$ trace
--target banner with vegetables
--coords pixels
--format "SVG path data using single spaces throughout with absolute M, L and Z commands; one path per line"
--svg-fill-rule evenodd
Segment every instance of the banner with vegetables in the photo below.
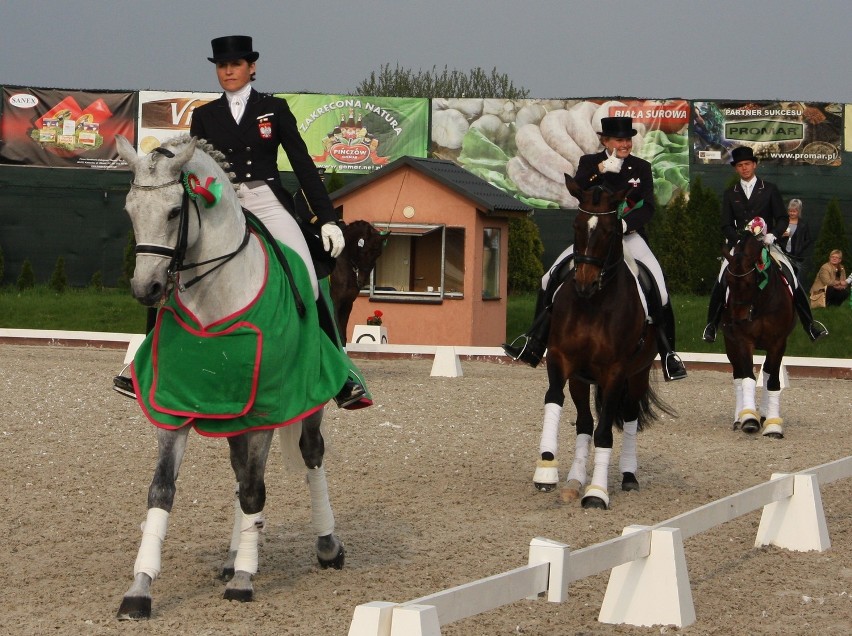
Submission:
M 841 162 L 840 151 L 843 131 L 842 126 L 843 105 L 835 103 L 810 103 L 794 101 L 756 102 L 729 101 L 719 102 L 693 101 L 692 145 L 696 162 L 708 164 L 729 163 L 731 150 L 738 146 L 750 146 L 760 161 L 783 165 L 806 165 L 839 166 Z
M 689 150 L 687 133 L 690 113 L 686 100 L 643 100 L 623 98 L 619 99 L 575 99 L 571 100 L 433 99 L 430 156 L 451 160 L 527 204 L 537 208 L 574 208 L 578 203 L 568 192 L 564 182 L 564 173 L 574 175 L 581 156 L 602 150 L 598 136 L 601 117 L 630 116 L 638 133 L 634 138 L 633 153 L 652 164 L 657 205 L 666 205 L 677 192 L 689 190 Z
M 118 157 L 114 142 L 115 134 L 122 134 L 132 142 L 135 137 L 135 119 L 137 94 L 133 92 L 91 92 L 4 86 L 2 90 L 3 110 L 0 120 L 0 162 L 45 167 L 81 167 L 103 169 L 126 168 L 125 162 Z
M 316 164 L 340 173 L 355 174 L 369 173 L 402 156 L 427 157 L 429 100 L 424 98 L 366 97 L 353 96 L 304 94 L 278 94 L 286 99 L 297 121 L 298 128 Z M 281 171 L 292 171 L 284 150 L 279 150 L 278 166 Z
M 218 98 L 222 93 L 163 92 L 165 91 L 139 91 L 138 137 L 138 152 L 144 155 L 173 137 L 188 134 L 194 109 Z

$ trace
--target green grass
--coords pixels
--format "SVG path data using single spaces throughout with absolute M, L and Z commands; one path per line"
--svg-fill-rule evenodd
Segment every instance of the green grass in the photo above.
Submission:
M 813 309 L 814 317 L 825 325 L 829 331 L 829 336 L 816 343 L 811 343 L 798 321 L 794 332 L 788 340 L 786 355 L 796 357 L 852 358 L 852 311 L 847 304 L 839 307 Z M 679 352 L 708 353 L 724 354 L 724 342 L 720 332 L 716 343 L 710 344 L 704 342 L 701 337 L 706 321 L 706 315 L 709 298 L 701 296 L 674 295 L 672 299 L 677 325 L 677 348 Z M 535 307 L 535 294 L 510 295 L 507 319 L 507 341 L 510 341 L 529 327 Z
M 0 288 L 0 328 L 86 331 L 128 333 L 143 333 L 145 329 L 146 310 L 132 298 L 128 290 L 110 289 L 74 288 L 59 294 L 43 286 L 21 292 L 13 287 Z M 788 341 L 787 355 L 801 357 L 852 358 L 852 310 L 845 306 L 813 310 L 815 318 L 824 323 L 831 334 L 816 344 L 810 342 L 799 324 Z M 706 344 L 701 338 L 705 322 L 708 297 L 674 295 L 673 300 L 677 324 L 677 347 L 679 352 L 725 353 L 722 336 L 713 344 Z M 506 337 L 509 341 L 529 328 L 535 306 L 535 294 L 510 295 L 508 304 Z

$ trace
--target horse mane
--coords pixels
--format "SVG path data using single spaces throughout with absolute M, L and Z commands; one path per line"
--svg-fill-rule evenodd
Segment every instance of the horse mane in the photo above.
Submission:
M 231 172 L 231 166 L 225 155 L 206 140 L 201 138 L 196 138 L 196 149 L 211 158 L 216 164 L 226 175 L 232 187 L 236 190 L 239 184 L 235 182 L 236 177 L 235 173 Z M 180 150 L 194 139 L 188 134 L 183 134 L 171 138 L 162 144 L 163 147 L 172 150 Z

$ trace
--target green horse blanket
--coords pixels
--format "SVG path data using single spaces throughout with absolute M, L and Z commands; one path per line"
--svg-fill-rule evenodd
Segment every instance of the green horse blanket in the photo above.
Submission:
M 251 429 L 275 428 L 296 422 L 318 410 L 340 390 L 350 370 L 349 358 L 319 327 L 316 303 L 305 302 L 306 315 L 299 317 L 286 276 L 274 256 L 270 259 L 271 248 L 263 237 L 254 233 L 263 246 L 266 259 L 265 279 L 258 295 L 245 309 L 206 327 L 184 306 L 177 289 L 159 311 L 155 326 L 136 352 L 132 366 L 132 373 L 138 401 L 149 420 L 158 427 L 173 430 L 191 424 L 199 433 L 209 436 L 233 436 Z M 311 299 L 313 294 L 308 272 L 299 256 L 279 242 L 303 299 Z

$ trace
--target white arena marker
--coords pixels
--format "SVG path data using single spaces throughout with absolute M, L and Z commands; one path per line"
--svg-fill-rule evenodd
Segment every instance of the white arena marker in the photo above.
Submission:
M 348 636 L 391 636 L 391 624 L 393 613 L 393 608 L 398 604 L 389 602 L 375 601 L 356 606 Z
M 431 372 L 431 377 L 459 377 L 463 376 L 462 370 L 459 357 L 455 351 L 455 347 L 449 346 L 437 346 L 435 352 L 433 364 Z
M 813 474 L 795 474 L 794 479 L 794 491 L 791 497 L 768 504 L 763 509 L 754 547 L 770 545 L 794 551 L 827 551 L 830 547 L 830 543 L 817 475 Z M 773 480 L 788 475 L 779 473 L 771 475 Z

